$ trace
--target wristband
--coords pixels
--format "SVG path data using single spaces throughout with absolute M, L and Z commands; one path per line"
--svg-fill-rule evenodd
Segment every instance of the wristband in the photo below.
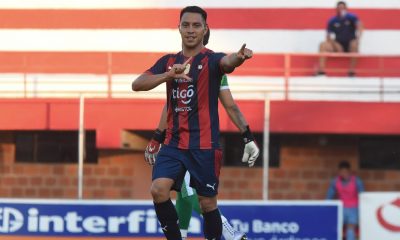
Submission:
M 254 141 L 254 137 L 249 127 L 250 126 L 246 126 L 246 128 L 245 132 L 244 132 L 241 134 L 244 142 L 246 144 L 249 142 Z
M 166 130 L 160 131 L 162 130 L 156 129 L 154 133 L 153 134 L 152 138 L 158 142 L 161 143 L 163 143 L 165 139 L 166 135 Z

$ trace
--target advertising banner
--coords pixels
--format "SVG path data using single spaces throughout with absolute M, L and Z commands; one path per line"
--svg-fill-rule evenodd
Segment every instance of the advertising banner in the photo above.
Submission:
M 153 206 L 151 201 L 116 201 L 94 200 L 41 200 L 26 199 L 22 200 L 0 199 L 0 236 L 23 236 L 38 237 L 42 236 L 60 237 L 95 237 L 114 238 L 163 237 Z M 340 240 L 342 217 L 341 204 L 336 201 L 231 201 L 220 201 L 220 210 L 237 230 L 244 232 L 248 235 L 249 239 L 266 240 Z M 189 236 L 194 237 L 202 237 L 202 221 L 200 216 L 194 213 L 190 223 Z
M 361 240 L 375 240 L 379 239 L 390 240 L 400 240 L 400 192 L 366 192 L 360 194 L 360 228 Z

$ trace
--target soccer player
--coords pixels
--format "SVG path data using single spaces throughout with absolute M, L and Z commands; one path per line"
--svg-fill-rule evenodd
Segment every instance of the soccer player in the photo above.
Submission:
M 170 189 L 180 190 L 186 169 L 191 174 L 191 186 L 196 189 L 204 220 L 204 234 L 206 239 L 221 239 L 222 225 L 220 213 L 217 206 L 218 180 L 220 170 L 221 152 L 219 148 L 219 138 L 218 100 L 220 80 L 225 73 L 231 73 L 246 60 L 252 57 L 252 51 L 243 45 L 238 52 L 228 55 L 221 53 L 216 53 L 204 47 L 203 38 L 207 31 L 207 14 L 201 7 L 191 6 L 181 10 L 179 28 L 182 41 L 182 51 L 176 54 L 168 54 L 159 59 L 154 66 L 134 80 L 131 87 L 135 91 L 145 91 L 150 90 L 165 82 L 167 86 L 167 127 L 165 143 L 158 154 L 153 171 L 151 191 L 157 216 L 167 239 L 176 240 L 181 238 L 176 210 L 170 198 Z
M 221 84 L 219 98 L 231 119 L 241 132 L 246 145 L 245 146 L 245 154 L 242 159 L 242 161 L 247 162 L 247 158 L 251 155 L 256 158 L 258 158 L 259 150 L 254 141 L 254 138 L 243 115 L 235 103 L 231 94 L 226 75 L 224 75 L 221 81 Z M 190 187 L 190 175 L 186 171 L 184 182 L 180 191 L 177 195 L 176 208 L 178 213 L 179 225 L 182 237 L 184 240 L 187 236 L 192 210 L 195 210 L 198 214 L 202 214 L 198 202 L 198 198 L 195 190 Z M 165 138 L 166 118 L 166 108 L 164 107 L 158 127 L 154 133 L 153 137 L 147 147 L 146 146 L 145 157 L 146 161 L 152 166 L 155 162 L 157 154 Z M 226 240 L 243 240 L 247 239 L 245 234 L 237 231 L 233 228 L 225 217 L 221 214 L 223 229 L 222 234 Z M 207 44 L 205 40 L 203 44 Z
M 227 77 L 224 75 L 221 82 L 219 98 L 231 119 L 241 132 L 246 145 L 245 150 L 248 154 L 241 160 L 247 162 L 247 158 L 251 155 L 257 159 L 259 152 L 258 146 L 254 142 L 254 138 L 243 115 L 235 103 L 229 88 Z M 199 215 L 201 212 L 196 191 L 190 187 L 190 174 L 186 172 L 183 185 L 180 192 L 177 193 L 176 207 L 178 215 L 180 231 L 183 239 L 186 239 L 190 221 L 192 214 L 192 210 L 195 210 Z M 145 150 L 145 159 L 150 165 L 154 165 L 158 153 L 161 146 L 165 139 L 165 132 L 167 127 L 166 118 L 167 114 L 166 109 L 164 106 L 158 127 L 154 133 L 152 138 Z M 225 217 L 221 214 L 223 230 L 222 229 L 222 234 L 226 240 L 243 240 L 247 239 L 245 234 L 237 231 L 233 228 Z M 203 44 L 205 47 L 208 43 L 210 35 L 210 30 L 209 28 L 203 40 Z M 254 151 L 257 154 L 253 154 Z

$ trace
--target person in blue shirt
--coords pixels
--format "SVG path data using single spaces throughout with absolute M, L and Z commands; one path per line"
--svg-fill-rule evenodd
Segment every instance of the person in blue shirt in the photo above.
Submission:
M 338 167 L 339 171 L 338 176 L 332 179 L 327 194 L 327 199 L 334 199 L 336 198 L 342 201 L 343 205 L 343 221 L 346 231 L 346 240 L 356 240 L 355 231 L 356 225 L 358 225 L 358 213 L 359 193 L 364 192 L 364 186 L 361 179 L 355 175 L 351 174 L 351 167 L 350 163 L 346 161 L 340 162 Z
M 346 3 L 342 1 L 338 1 L 336 8 L 336 15 L 331 18 L 328 22 L 326 40 L 320 44 L 319 52 L 322 53 L 334 52 L 343 53 L 343 52 L 358 53 L 359 49 L 359 44 L 362 33 L 363 27 L 361 22 L 356 15 L 348 12 Z M 326 58 L 321 56 L 319 64 L 318 75 L 324 75 L 325 73 Z M 350 68 L 348 74 L 350 77 L 355 75 L 354 69 L 356 64 L 356 58 L 351 58 L 350 63 Z

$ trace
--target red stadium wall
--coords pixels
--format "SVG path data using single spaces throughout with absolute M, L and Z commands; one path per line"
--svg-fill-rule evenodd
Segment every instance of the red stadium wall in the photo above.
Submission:
M 283 140 L 281 147 L 281 162 L 279 168 L 271 168 L 269 173 L 270 177 L 269 190 L 270 199 L 323 199 L 331 177 L 335 176 L 337 163 L 344 159 L 349 160 L 353 166 L 358 166 L 358 155 L 356 142 L 350 141 L 343 143 L 336 142 L 322 146 L 318 139 L 310 137 L 305 140 Z M 2 135 L 0 142 L 0 197 L 51 198 L 75 198 L 77 194 L 77 164 L 37 164 L 15 163 L 15 148 L 12 134 Z M 100 150 L 98 164 L 86 164 L 84 171 L 85 175 L 84 186 L 84 198 L 89 199 L 150 199 L 149 190 L 151 175 L 151 169 L 144 161 L 142 152 L 136 153 L 118 150 Z M 221 174 L 220 199 L 262 199 L 262 168 L 231 167 L 224 167 Z M 363 178 L 367 191 L 394 191 L 400 189 L 400 172 L 395 170 L 391 171 L 362 170 L 354 169 Z
M 318 133 L 341 134 L 400 134 L 400 126 L 398 122 L 400 115 L 400 103 L 380 103 L 303 101 L 271 101 L 271 110 L 270 131 L 274 133 Z M 160 114 L 164 101 L 160 100 L 126 99 L 117 100 L 109 99 L 91 99 L 85 103 L 85 128 L 89 130 L 96 130 L 97 148 L 117 149 L 121 148 L 121 130 L 152 130 L 157 126 Z M 78 101 L 62 99 L 20 99 L 6 100 L 2 99 L 0 103 L 0 111 L 7 118 L 0 118 L 0 130 L 78 130 Z M 264 101 L 248 100 L 236 101 L 254 131 L 262 132 L 264 120 Z M 237 131 L 236 127 L 231 123 L 224 110 L 220 109 L 220 125 L 222 131 Z
M 351 141 L 344 143 L 333 142 L 322 146 L 317 138 L 305 137 L 314 134 L 400 134 L 398 121 L 400 112 L 398 103 L 294 102 L 278 101 L 271 103 L 271 131 L 278 134 L 299 133 L 299 139 L 283 138 L 280 150 L 280 168 L 270 168 L 270 199 L 320 199 L 324 197 L 330 178 L 335 175 L 337 163 L 345 159 L 351 161 L 354 166 L 358 166 L 358 142 Z M 77 130 L 77 101 L 53 100 L 49 103 L 44 100 L 2 100 L 0 106 L 2 114 L 9 117 L 0 119 L 1 130 L 7 130 L 0 134 L 0 197 L 75 198 L 77 193 L 77 164 L 40 164 L 16 163 L 13 130 L 55 130 L 64 129 Z M 116 100 L 117 106 L 113 107 L 113 101 L 94 100 L 87 108 L 87 128 L 97 129 L 97 135 L 104 145 L 100 145 L 98 163 L 85 165 L 84 198 L 95 199 L 146 199 L 150 197 L 148 191 L 150 184 L 151 169 L 144 161 L 142 152 L 119 150 L 121 129 L 130 129 L 131 124 L 140 130 L 154 129 L 162 102 L 157 100 L 145 102 L 148 104 L 133 104 L 128 100 Z M 262 168 L 226 167 L 222 169 L 220 198 L 225 199 L 262 199 Z M 362 176 L 368 191 L 400 190 L 400 171 L 362 170 L 354 169 Z M 258 101 L 241 101 L 240 106 L 255 131 L 262 132 L 263 112 L 263 103 Z M 225 131 L 236 131 L 224 113 L 221 116 L 221 128 Z M 114 145 L 106 145 L 115 136 Z M 111 126 L 111 129 L 103 129 L 98 126 Z M 67 116 L 63 110 L 69 109 Z M 43 111 L 34 111 L 38 107 Z M 137 113 L 142 113 L 139 119 Z M 96 109 L 97 104 L 101 109 Z
M 13 137 L 10 133 L 7 137 L 2 137 L 0 147 L 1 151 L 0 158 L 0 197 L 21 197 L 44 198 L 77 198 L 77 164 L 59 164 L 15 163 Z M 130 153 L 118 151 L 101 150 L 99 154 L 98 164 L 86 164 L 84 170 L 84 198 L 99 199 L 145 199 L 149 197 L 148 191 L 151 180 L 151 173 L 150 169 L 144 162 L 142 153 Z

